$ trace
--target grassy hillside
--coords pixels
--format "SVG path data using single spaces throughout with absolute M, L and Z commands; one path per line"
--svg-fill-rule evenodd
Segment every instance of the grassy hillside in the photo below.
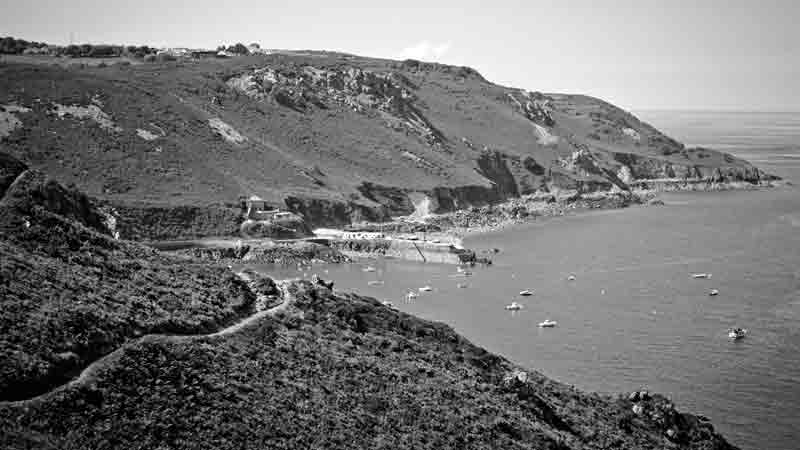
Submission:
M 192 260 L 171 258 L 135 243 L 109 237 L 104 217 L 81 192 L 62 186 L 0 152 L 0 408 L 0 447 L 10 449 L 174 448 L 178 449 L 353 448 L 535 448 L 540 449 L 647 448 L 732 449 L 705 419 L 677 411 L 666 398 L 647 394 L 614 398 L 584 393 L 517 366 L 466 341 L 449 327 L 397 312 L 370 298 L 332 292 L 329 288 L 302 280 L 283 285 L 248 273 L 247 284 L 225 268 Z M 254 313 L 266 292 L 283 302 L 274 308 Z M 224 334 L 209 334 L 244 315 L 249 319 Z
M 114 239 L 107 233 L 103 216 L 82 193 L 62 186 L 4 154 L 0 155 L 0 400 L 26 398 L 46 391 L 67 380 L 93 360 L 114 350 L 129 339 L 149 333 L 194 334 L 216 329 L 252 311 L 255 296 L 237 277 L 224 267 L 168 257 L 146 247 Z
M 424 197 L 431 200 L 432 210 L 448 210 L 556 188 L 589 190 L 621 187 L 638 178 L 699 178 L 756 181 L 765 176 L 745 161 L 712 150 L 688 149 L 627 113 L 600 100 L 582 96 L 538 93 L 492 84 L 470 68 L 405 61 L 380 60 L 326 52 L 283 53 L 226 59 L 87 68 L 16 64 L 0 65 L 0 116 L 0 147 L 38 169 L 99 198 L 123 205 L 137 204 L 137 208 L 212 205 L 219 210 L 237 208 L 240 196 L 256 194 L 271 202 L 303 214 L 314 224 L 337 224 L 412 212 Z
M 264 320 L 234 335 L 190 341 L 149 339 L 126 346 L 120 357 L 104 368 L 90 385 L 61 392 L 45 401 L 0 407 L 4 449 L 146 448 L 237 449 L 286 448 L 372 449 L 475 448 L 534 448 L 541 449 L 660 448 L 733 449 L 705 420 L 676 411 L 666 398 L 648 395 L 636 401 L 584 393 L 548 379 L 533 371 L 521 371 L 505 360 L 469 343 L 447 326 L 422 320 L 381 306 L 376 300 L 347 294 L 333 295 L 328 289 L 298 281 L 287 289 L 293 302 L 285 314 Z

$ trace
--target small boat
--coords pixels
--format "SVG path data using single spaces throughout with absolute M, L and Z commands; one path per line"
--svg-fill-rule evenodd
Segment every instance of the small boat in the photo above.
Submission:
M 457 288 L 463 289 L 469 287 L 465 284 L 459 283 L 457 284 Z
M 371 266 L 368 266 L 362 270 L 365 272 L 375 272 L 377 269 Z
M 692 274 L 692 277 L 696 279 L 707 279 L 711 278 L 712 274 L 708 273 L 696 273 Z
M 569 275 L 567 278 L 568 281 L 572 281 L 576 280 L 576 276 L 574 275 Z
M 409 291 L 405 296 L 405 300 L 409 301 L 412 300 L 416 299 L 418 296 L 419 295 L 412 291 Z
M 529 296 L 533 295 L 533 292 L 529 290 L 524 290 L 519 293 L 520 296 Z
M 733 340 L 738 340 L 744 338 L 747 333 L 747 329 L 740 328 L 736 327 L 738 328 L 733 328 L 728 331 L 728 337 Z
M 719 295 L 719 290 L 715 289 L 712 289 L 709 293 L 710 296 L 715 296 Z
M 370 286 L 380 286 L 384 285 L 384 281 L 380 280 L 372 280 L 374 281 L 369 281 L 368 284 Z
M 557 325 L 557 322 L 549 319 L 546 319 L 546 320 L 540 323 L 539 322 L 539 327 L 545 328 L 549 328 L 554 327 Z
M 511 304 L 505 306 L 505 309 L 508 310 L 515 311 L 519 310 L 523 308 L 523 305 L 520 304 L 516 302 L 512 302 Z
M 429 292 L 433 290 L 430 286 L 425 286 L 418 289 L 420 290 L 418 291 L 423 292 Z

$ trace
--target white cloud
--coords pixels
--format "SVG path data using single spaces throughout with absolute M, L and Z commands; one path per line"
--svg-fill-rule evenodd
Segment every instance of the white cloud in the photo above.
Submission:
M 415 45 L 403 49 L 398 55 L 398 59 L 413 59 L 425 61 L 440 62 L 443 57 L 448 53 L 451 47 L 451 42 L 435 43 L 425 40 Z

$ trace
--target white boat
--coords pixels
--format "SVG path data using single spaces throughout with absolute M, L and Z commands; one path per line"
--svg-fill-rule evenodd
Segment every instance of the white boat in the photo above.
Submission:
M 692 277 L 696 279 L 707 279 L 711 278 L 712 274 L 708 273 L 696 273 L 692 274 Z
M 529 290 L 524 290 L 519 293 L 520 296 L 529 296 L 533 295 L 533 292 Z
M 409 301 L 417 298 L 418 296 L 419 295 L 412 291 L 409 291 L 405 296 L 405 300 Z
M 728 332 L 728 337 L 733 340 L 737 340 L 741 339 L 745 337 L 747 333 L 747 329 L 740 328 L 736 328 L 730 329 Z
M 368 281 L 368 285 L 373 286 L 381 286 L 385 283 L 383 282 L 385 281 L 379 280 Z
M 505 309 L 508 310 L 515 311 L 519 310 L 523 308 L 523 305 L 520 304 L 516 302 L 512 302 L 511 304 L 505 306 Z
M 712 289 L 709 293 L 710 296 L 717 296 L 719 293 L 720 292 L 716 289 Z
M 569 275 L 567 278 L 568 281 L 574 281 L 576 278 L 576 276 L 574 275 Z
M 377 269 L 371 266 L 368 266 L 362 270 L 365 272 L 375 272 Z
M 430 286 L 425 286 L 418 289 L 420 290 L 418 291 L 423 292 L 429 292 L 433 290 Z
M 555 327 L 557 324 L 557 322 L 549 319 L 546 319 L 546 320 L 540 323 L 539 322 L 539 327 L 546 328 Z

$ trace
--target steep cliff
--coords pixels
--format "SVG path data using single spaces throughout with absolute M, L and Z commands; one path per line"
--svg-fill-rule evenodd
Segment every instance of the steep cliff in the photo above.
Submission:
M 541 93 L 492 84 L 470 68 L 411 61 L 394 61 L 327 52 L 277 52 L 273 54 L 228 59 L 84 69 L 8 64 L 0 68 L 0 106 L 13 113 L 16 126 L 0 139 L 0 148 L 65 183 L 73 183 L 93 196 L 118 207 L 122 234 L 134 237 L 187 237 L 234 232 L 241 222 L 234 207 L 241 196 L 257 195 L 274 205 L 301 214 L 312 226 L 341 225 L 360 220 L 379 220 L 415 212 L 422 197 L 432 213 L 487 204 L 539 191 L 573 189 L 585 192 L 615 188 L 625 190 L 630 182 L 655 178 L 756 182 L 768 177 L 747 162 L 717 151 L 687 148 L 632 115 L 601 100 L 585 96 Z M 149 224 L 137 231 L 136 221 Z

